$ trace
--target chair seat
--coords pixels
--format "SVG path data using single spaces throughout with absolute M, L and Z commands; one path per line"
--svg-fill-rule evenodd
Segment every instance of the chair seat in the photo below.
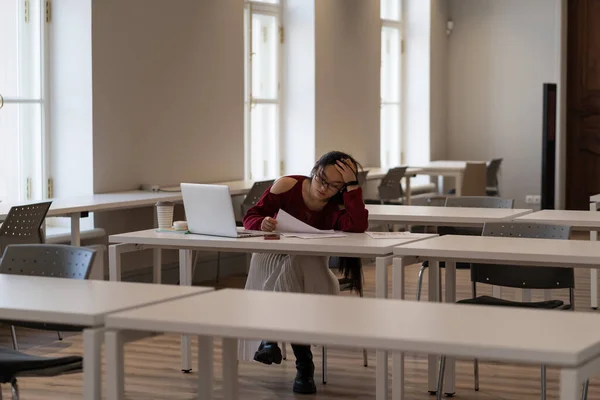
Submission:
M 560 300 L 552 300 L 536 302 L 521 302 L 513 301 L 497 298 L 490 296 L 477 296 L 479 297 L 456 301 L 460 304 L 467 304 L 510 307 L 529 308 L 542 309 L 555 309 L 563 306 L 564 302 Z
M 66 373 L 81 371 L 83 360 L 81 356 L 51 357 L 42 357 L 25 354 L 20 352 L 5 348 L 0 348 L 0 383 L 8 383 L 20 376 L 54 376 Z
M 348 278 L 341 278 L 339 279 L 338 279 L 340 290 L 340 292 L 347 291 L 354 289 L 354 284 L 352 280 Z

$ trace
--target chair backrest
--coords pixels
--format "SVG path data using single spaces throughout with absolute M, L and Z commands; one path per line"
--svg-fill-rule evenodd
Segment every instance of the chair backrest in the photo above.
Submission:
M 241 208 L 242 216 L 246 214 L 247 210 L 254 206 L 262 196 L 267 189 L 274 183 L 274 180 L 266 180 L 264 181 L 259 181 L 255 182 L 241 204 Z
M 574 288 L 574 273 L 573 268 L 528 266 L 471 264 L 471 278 L 473 282 L 516 288 L 543 289 Z M 506 223 L 486 223 L 483 230 L 482 236 L 496 236 L 569 240 L 571 230 L 570 226 L 508 222 Z
M 499 208 L 510 209 L 514 208 L 514 199 L 505 199 L 497 197 L 477 196 L 463 196 L 459 197 L 446 197 L 445 207 L 459 207 L 482 208 Z
M 357 181 L 358 181 L 360 186 L 364 188 L 365 182 L 366 184 L 366 179 L 369 171 L 367 170 L 361 170 L 363 171 L 358 171 L 357 176 Z
M 0 228 L 0 252 L 6 246 L 12 244 L 43 243 L 42 225 L 52 203 L 52 201 L 11 207 L 7 216 Z
M 4 274 L 54 277 L 58 277 L 76 279 L 87 279 L 91 270 L 94 260 L 96 252 L 92 249 L 67 245 L 47 244 L 20 244 L 16 245 L 8 245 L 5 250 L 0 265 L 0 273 Z
M 499 188 L 499 181 L 498 177 L 501 165 L 503 158 L 498 158 L 496 159 L 491 159 L 487 165 L 486 178 L 486 186 L 490 188 Z
M 382 179 L 380 184 L 378 187 L 379 199 L 383 201 L 388 200 L 396 200 L 404 197 L 404 193 L 401 185 L 401 181 L 404 177 L 407 169 L 407 167 L 397 167 L 389 170 L 386 174 Z
M 485 196 L 486 192 L 486 180 L 487 168 L 486 163 L 475 163 L 467 162 L 465 168 L 463 178 L 461 196 Z

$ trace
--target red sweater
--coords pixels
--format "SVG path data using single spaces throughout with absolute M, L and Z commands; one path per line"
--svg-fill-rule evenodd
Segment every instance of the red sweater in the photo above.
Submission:
M 302 182 L 307 178 L 303 176 L 290 176 L 290 178 L 296 179 L 297 183 L 288 191 L 280 194 L 271 194 L 271 188 L 267 189 L 256 205 L 249 209 L 243 219 L 244 229 L 253 230 L 260 230 L 262 220 L 266 217 L 275 218 L 281 208 L 296 218 L 318 229 L 332 229 L 350 232 L 365 232 L 368 227 L 368 213 L 363 202 L 361 188 L 348 192 L 343 192 L 344 207 L 331 201 L 320 211 L 312 211 L 305 204 L 302 195 Z

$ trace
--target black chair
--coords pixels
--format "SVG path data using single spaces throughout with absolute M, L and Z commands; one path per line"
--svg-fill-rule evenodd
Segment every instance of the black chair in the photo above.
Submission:
M 18 245 L 10 245 L 5 248 L 0 264 L 0 274 L 37 276 L 54 277 L 87 280 L 95 257 L 95 250 L 75 246 L 50 244 L 20 244 Z M 20 321 L 1 321 L 11 325 L 11 332 L 14 349 L 18 351 L 18 345 L 15 326 L 44 330 L 80 332 L 84 327 L 50 324 Z
M 472 298 L 457 301 L 458 304 L 466 304 L 488 306 L 496 306 L 526 308 L 533 308 L 543 310 L 574 310 L 574 272 L 572 268 L 525 266 L 497 265 L 487 264 L 471 264 Z M 506 223 L 489 223 L 485 224 L 482 235 L 487 236 L 519 237 L 524 238 L 547 238 L 565 240 L 569 239 L 571 230 L 570 226 L 546 225 L 508 222 Z M 521 289 L 569 289 L 569 305 L 560 300 L 551 300 L 536 302 L 521 302 L 507 300 L 490 296 L 478 296 L 476 289 L 477 283 Z M 443 387 L 443 381 L 445 365 L 445 356 L 442 356 L 437 389 L 437 398 L 441 399 Z M 546 399 L 546 366 L 541 366 L 541 384 L 542 400 Z M 474 360 L 474 389 L 479 391 L 479 382 L 478 359 Z
M 379 200 L 381 204 L 403 204 L 405 195 L 401 182 L 406 173 L 407 167 L 397 167 L 389 170 L 382 179 L 380 184 L 378 187 Z
M 44 239 L 42 228 L 45 219 L 52 202 L 52 201 L 11 207 L 6 218 L 0 227 L 0 254 L 6 246 L 13 244 L 22 244 L 43 243 Z
M 500 168 L 503 160 L 504 159 L 500 158 L 490 160 L 487 164 L 486 173 L 486 196 L 500 196 L 499 183 L 499 176 Z
M 20 396 L 17 378 L 26 377 L 52 377 L 65 374 L 77 373 L 82 371 L 83 358 L 79 356 L 51 357 L 53 358 L 42 357 L 25 354 L 17 351 L 4 348 L 0 348 L 0 385 L 10 383 L 12 391 L 12 400 L 19 400 Z M 0 386 L 0 400 L 2 397 L 2 391 Z
M 258 202 L 265 192 L 274 182 L 274 180 L 267 180 L 263 181 L 258 181 L 253 183 L 253 185 L 241 204 L 241 215 L 244 216 L 248 210 Z
M 480 208 L 514 208 L 514 199 L 504 199 L 497 197 L 471 196 L 464 196 L 462 197 L 447 197 L 445 200 L 445 207 L 457 207 Z M 457 235 L 466 235 L 479 236 L 482 232 L 481 228 L 455 227 L 448 227 L 442 226 L 438 228 L 438 235 L 454 234 Z M 425 269 L 429 266 L 428 261 L 424 261 L 419 271 L 417 286 L 417 301 L 420 301 L 422 286 L 423 277 Z M 469 269 L 471 264 L 460 262 L 456 264 L 456 269 Z M 445 268 L 445 263 L 440 261 L 440 268 Z M 440 289 L 441 292 L 441 284 Z

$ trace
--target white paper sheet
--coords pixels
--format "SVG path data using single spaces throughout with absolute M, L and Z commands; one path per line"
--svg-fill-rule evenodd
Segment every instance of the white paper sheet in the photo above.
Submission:
M 279 210 L 277 216 L 277 227 L 276 231 L 282 233 L 283 236 L 291 236 L 309 239 L 312 238 L 341 237 L 345 237 L 346 235 L 342 233 L 336 232 L 333 230 L 320 230 L 309 225 L 299 220 L 283 210 Z

